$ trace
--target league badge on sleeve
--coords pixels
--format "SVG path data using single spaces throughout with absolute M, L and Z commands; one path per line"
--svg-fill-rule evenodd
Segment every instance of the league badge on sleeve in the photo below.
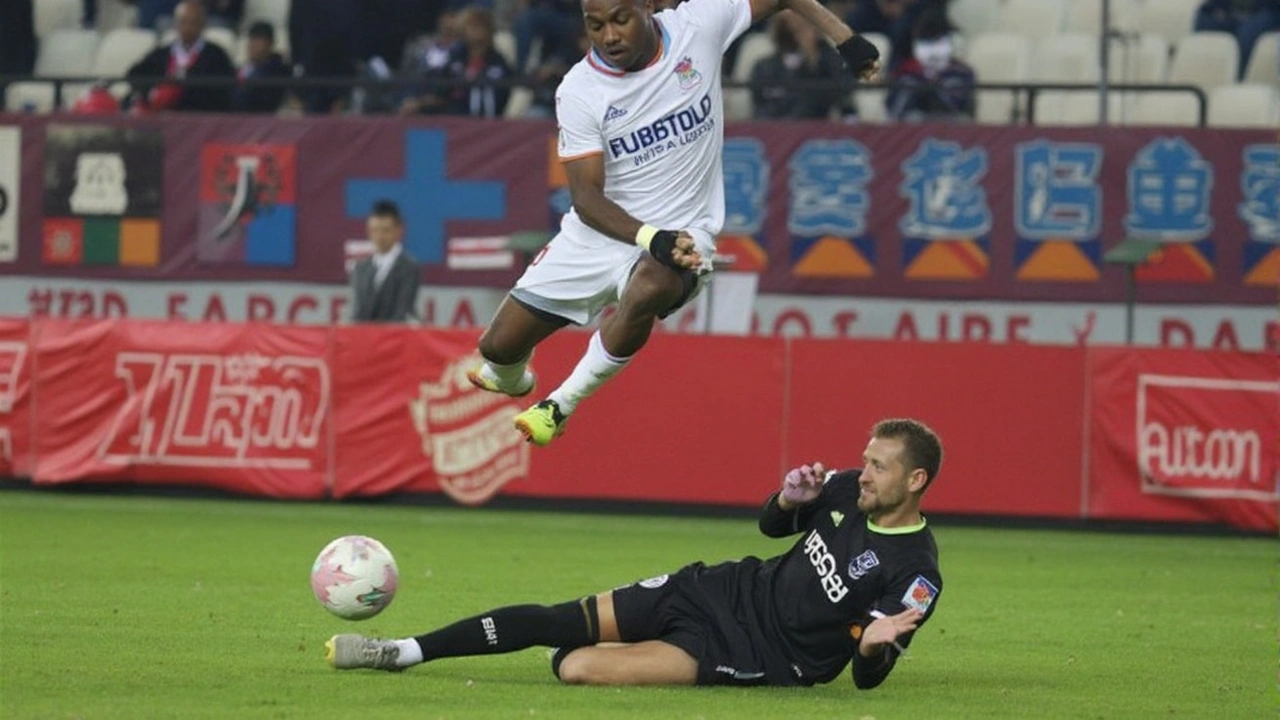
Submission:
M 901 600 L 905 607 L 918 610 L 922 613 L 927 612 L 931 604 L 940 591 L 936 586 L 923 576 L 917 575 L 906 591 Z

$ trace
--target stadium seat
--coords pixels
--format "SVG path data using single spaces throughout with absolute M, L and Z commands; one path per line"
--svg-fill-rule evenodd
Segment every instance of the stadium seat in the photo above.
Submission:
M 1129 123 L 1134 125 L 1189 126 L 1199 126 L 1199 105 L 1196 97 L 1187 92 L 1157 91 L 1136 94 Z
M 11 112 L 46 113 L 53 111 L 55 100 L 55 91 L 53 83 L 37 82 L 15 82 L 8 85 L 5 89 L 5 109 Z
M 1239 58 L 1239 47 L 1235 36 L 1224 32 L 1198 32 L 1183 37 L 1176 43 L 1173 59 L 1169 69 L 1168 82 L 1175 84 L 1193 84 L 1207 91 L 1219 86 L 1234 84 L 1237 77 Z
M 1069 126 L 1096 125 L 1099 121 L 1100 104 L 1097 91 L 1048 91 L 1037 93 L 1034 105 L 1034 123 L 1039 126 Z M 1127 119 L 1125 100 L 1118 92 L 1108 93 L 1108 124 L 1123 124 Z
M 1061 30 L 1065 11 L 1065 0 L 1006 0 L 997 15 L 995 30 L 1001 32 L 1019 33 L 1031 39 L 1048 37 L 1056 34 Z M 1076 3 L 1080 0 L 1069 0 Z
M 1175 43 L 1180 38 L 1193 32 L 1195 14 L 1202 0 L 1146 0 L 1140 3 L 1136 25 L 1142 32 L 1158 34 L 1171 43 Z
M 1247 83 L 1258 83 L 1265 84 L 1275 87 L 1280 85 L 1280 32 L 1269 32 L 1260 37 L 1254 46 L 1244 77 L 1243 81 Z
M 1242 127 L 1275 128 L 1280 119 L 1280 94 L 1274 86 L 1259 84 L 1241 84 L 1217 87 L 1209 94 L 1208 125 L 1216 127 Z
M 245 0 L 242 22 L 242 33 L 255 21 L 265 21 L 271 23 L 275 28 L 277 33 L 288 28 L 288 22 L 291 0 Z
M 69 29 L 59 29 L 51 32 L 41 40 L 34 75 L 41 77 L 71 77 L 88 75 L 92 72 L 100 39 L 99 34 L 91 30 Z
M 112 30 L 105 34 L 98 48 L 93 69 L 93 74 L 104 77 L 117 77 L 125 75 L 130 67 L 156 46 L 156 35 L 151 31 L 133 28 Z
M 750 90 L 743 88 L 725 88 L 723 94 L 726 120 L 748 120 L 752 118 L 754 110 Z
M 127 28 L 136 26 L 138 13 L 136 5 L 132 1 L 127 3 L 123 0 L 98 0 L 98 17 L 97 28 L 99 32 L 105 32 L 118 28 Z
M 34 3 L 34 27 L 37 38 L 44 38 L 54 31 L 60 29 L 66 29 L 79 28 L 82 14 L 82 0 L 39 0 Z M 12 0 L 3 0 L 7 2 Z
M 1034 42 L 1034 62 L 1029 63 L 1028 80 L 1050 83 L 1095 83 L 1100 75 L 1098 55 L 1099 42 L 1096 36 L 1079 33 L 1073 33 L 1038 39 Z
M 520 118 L 525 116 L 532 104 L 534 98 L 533 91 L 528 88 L 520 87 L 513 89 L 510 95 L 506 106 L 504 110 L 503 117 L 508 118 Z
M 1022 35 L 1010 33 L 985 33 L 974 38 L 966 53 L 968 63 L 973 67 L 978 83 L 1018 83 L 1026 81 L 1030 50 L 1030 41 Z M 1014 94 L 1008 91 L 978 91 L 976 102 L 976 121 L 1003 124 L 1011 121 L 1016 107 Z
M 757 62 L 774 54 L 776 50 L 772 39 L 767 32 L 753 32 L 747 34 L 743 37 L 733 69 L 731 79 L 736 82 L 746 82 L 750 79 L 752 70 Z
M 952 0 L 948 10 L 948 14 L 954 23 L 965 36 L 973 37 L 983 33 L 995 31 L 995 25 L 1002 3 L 998 0 Z
M 507 30 L 499 30 L 494 35 L 493 42 L 494 48 L 506 61 L 510 67 L 515 68 L 516 62 L 516 41 L 512 32 Z M 517 74 L 522 69 L 516 68 Z
M 1062 28 L 1065 33 L 1087 33 L 1096 35 L 1101 32 L 1102 23 L 1101 15 L 1103 0 L 1069 0 Z M 1110 27 L 1117 30 L 1137 30 L 1137 17 L 1139 9 L 1139 0 L 1110 0 L 1111 16 Z
M 1109 63 L 1110 67 L 1109 80 L 1116 83 L 1137 84 L 1160 84 L 1166 81 L 1170 50 L 1168 42 L 1161 36 L 1146 33 L 1139 35 L 1128 35 L 1111 40 Z

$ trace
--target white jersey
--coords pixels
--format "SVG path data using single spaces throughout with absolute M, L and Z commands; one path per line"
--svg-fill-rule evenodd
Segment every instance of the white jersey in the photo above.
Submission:
M 567 73 L 556 92 L 560 160 L 565 161 L 593 154 L 605 155 L 605 195 L 634 218 L 665 230 L 690 230 L 710 242 L 720 231 L 725 215 L 722 163 L 724 122 L 721 83 L 722 55 L 732 42 L 751 25 L 750 0 L 690 0 L 674 8 L 654 15 L 661 37 L 661 49 L 651 64 L 635 72 L 616 71 L 593 50 Z M 572 208 L 563 218 L 561 234 L 588 244 L 607 237 L 586 225 Z

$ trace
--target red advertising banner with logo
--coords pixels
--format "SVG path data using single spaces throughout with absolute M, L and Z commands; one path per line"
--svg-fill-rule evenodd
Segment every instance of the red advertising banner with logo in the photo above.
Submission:
M 48 484 L 89 480 L 195 484 L 272 497 L 317 498 L 326 495 L 329 473 L 329 417 L 332 389 L 329 330 L 245 324 L 186 325 L 156 322 L 92 322 L 50 321 L 37 323 L 34 348 L 38 402 L 35 423 L 35 483 Z
M 1262 354 L 1098 349 L 1090 353 L 1091 412 L 1088 517 L 1173 521 L 1216 522 L 1272 532 L 1277 528 L 1277 445 L 1280 434 L 1277 412 L 1280 394 L 1275 357 Z
M 460 504 L 480 505 L 497 496 L 753 506 L 774 490 L 787 468 L 817 459 L 835 467 L 858 466 L 872 423 L 885 417 L 913 416 L 937 428 L 947 445 L 942 474 L 925 499 L 928 512 L 1013 516 L 1211 522 L 1273 532 L 1277 527 L 1276 458 L 1280 388 L 1275 358 L 1258 354 L 945 343 L 752 338 L 656 333 L 642 357 L 575 413 L 564 437 L 548 448 L 530 448 L 511 427 L 512 417 L 530 401 L 479 392 L 464 377 L 477 360 L 475 331 L 438 331 L 400 326 L 305 328 L 259 324 L 0 320 L 0 443 L 3 475 L 31 475 L 37 484 L 113 481 L 208 486 L 240 493 L 288 498 L 340 498 L 442 492 Z M 566 331 L 541 344 L 534 359 L 542 396 L 570 373 L 587 341 L 587 333 Z
M 30 348 L 30 322 L 25 320 L 0 318 L 0 476 L 22 476 L 30 474 L 32 461 L 31 450 L 31 390 L 32 362 Z

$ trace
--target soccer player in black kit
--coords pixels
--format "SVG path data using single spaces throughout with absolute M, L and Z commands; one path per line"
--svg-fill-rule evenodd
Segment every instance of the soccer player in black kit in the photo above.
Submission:
M 934 539 L 918 507 L 923 494 L 938 472 L 942 457 L 941 442 L 928 427 L 911 419 L 890 419 L 874 426 L 861 469 L 827 472 L 820 462 L 791 470 L 762 508 L 758 526 L 769 537 L 801 536 L 787 553 L 765 560 L 753 557 L 708 567 L 698 561 L 675 572 L 582 599 L 551 606 L 521 605 L 495 609 L 427 634 L 400 640 L 378 640 L 350 634 L 334 636 L 326 644 L 327 661 L 337 669 L 369 668 L 395 670 L 442 658 L 510 652 L 533 646 L 555 647 L 551 669 L 565 683 L 611 685 L 808 685 L 833 681 L 851 661 L 855 686 L 870 689 L 885 679 L 917 630 L 934 612 L 943 586 Z

